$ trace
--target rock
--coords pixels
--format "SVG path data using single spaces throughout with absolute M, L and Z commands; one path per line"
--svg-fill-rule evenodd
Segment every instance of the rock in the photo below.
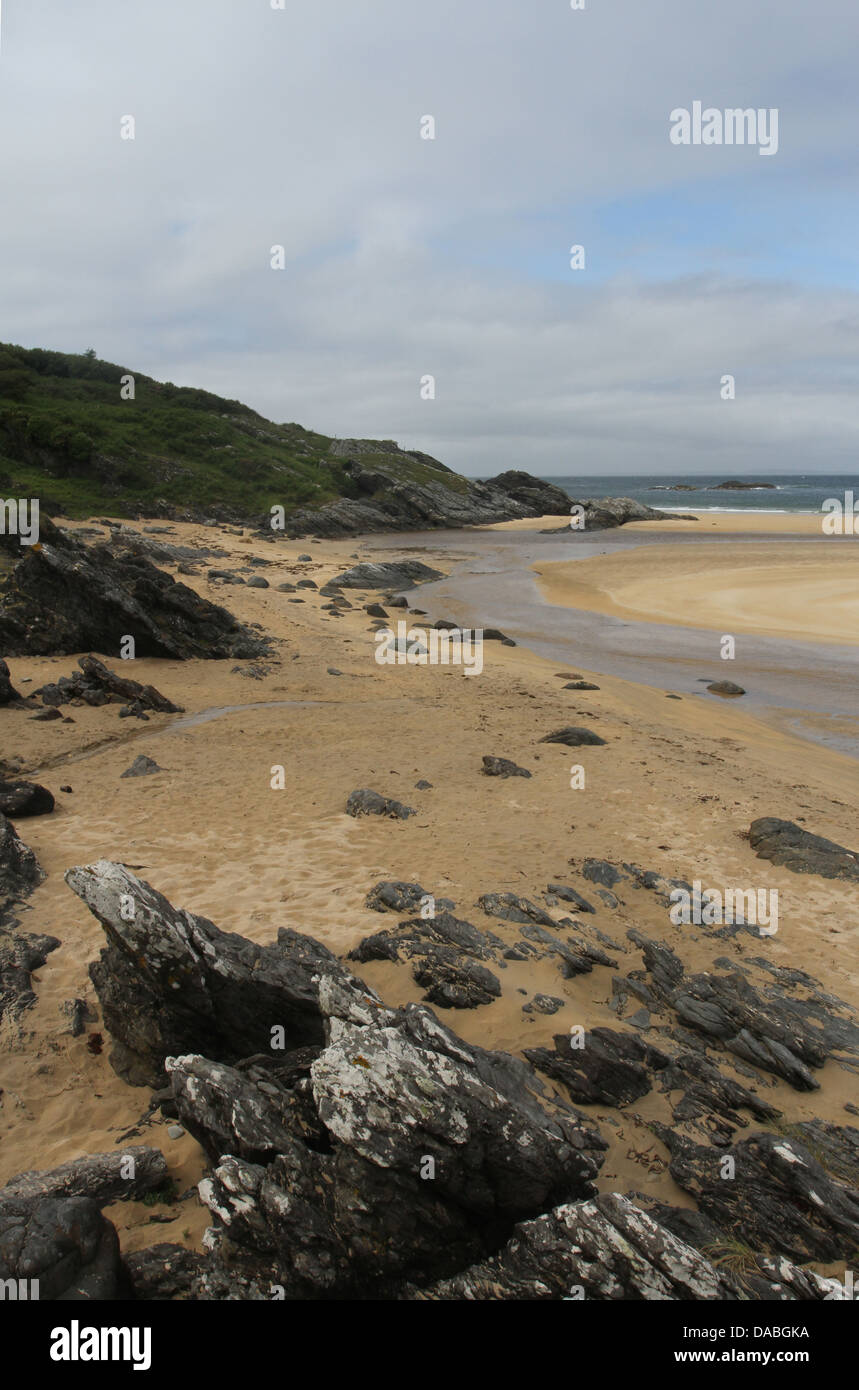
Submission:
M 83 998 L 76 998 L 72 1000 L 65 1000 L 60 1007 L 61 1011 L 69 1020 L 70 1024 L 69 1031 L 72 1037 L 80 1037 L 85 1031 L 85 1023 L 90 1022 L 98 1022 L 98 1017 Z
M 694 516 L 687 514 L 669 513 L 652 508 L 629 498 L 585 499 L 573 504 L 582 508 L 582 524 L 575 528 L 568 524 L 559 528 L 547 528 L 540 534 L 552 534 L 574 538 L 582 532 L 615 528 L 632 521 L 667 520 L 697 520 Z M 570 512 L 571 503 L 569 501 L 564 511 Z
M 4 816 L 16 819 L 47 814 L 53 811 L 55 803 L 52 793 L 41 785 L 22 781 L 0 782 L 0 811 Z
M 597 685 L 584 680 L 575 680 L 564 685 L 563 689 L 570 689 L 582 691 L 597 691 L 601 688 Z
M 22 1012 L 37 1002 L 31 980 L 32 972 L 45 965 L 48 954 L 59 947 L 61 943 L 57 938 L 45 935 L 36 935 L 0 927 L 0 1018 L 17 1019 Z
M 490 1003 L 501 994 L 500 983 L 492 971 L 477 962 L 495 958 L 495 949 L 504 945 L 499 938 L 479 931 L 469 923 L 456 918 L 451 912 L 442 909 L 431 918 L 418 918 L 364 938 L 350 954 L 350 958 L 365 962 L 371 960 L 411 960 L 413 979 L 425 990 L 424 1001 L 445 1008 L 471 1008 Z M 377 885 L 388 899 L 400 898 L 399 889 L 418 889 L 419 885 Z M 438 900 L 438 906 L 447 900 Z
M 27 898 L 45 877 L 32 850 L 21 841 L 14 826 L 0 813 L 0 926 L 9 924 L 14 906 Z
M 252 575 L 247 581 L 247 586 L 250 587 L 260 589 L 267 589 L 270 587 L 269 583 L 264 577 L 257 575 Z
M 368 789 L 360 789 L 351 793 L 347 801 L 346 812 L 353 817 L 368 814 L 373 814 L 391 818 L 406 819 L 410 816 L 418 814 L 415 810 L 404 805 L 391 798 L 387 798 L 376 792 Z
M 787 1080 L 797 1090 L 813 1090 L 819 1087 L 810 1069 L 822 1067 L 827 1056 L 843 1057 L 853 1063 L 859 1058 L 859 1029 L 855 1012 L 831 994 L 823 994 L 808 977 L 808 985 L 791 993 L 779 983 L 768 988 L 765 994 L 754 987 L 739 970 L 721 974 L 714 972 L 686 976 L 681 962 L 671 949 L 633 928 L 626 935 L 642 949 L 645 965 L 651 977 L 652 991 L 641 995 L 639 983 L 633 980 L 617 980 L 617 988 L 637 995 L 648 1007 L 673 1010 L 682 1027 L 754 1065 Z
M 557 730 L 539 740 L 543 743 L 561 744 L 570 747 L 588 745 L 605 745 L 606 741 L 592 731 L 571 726 Z
M 179 1125 L 170 1125 L 167 1131 L 169 1139 L 177 1140 L 185 1135 L 185 1130 Z
M 216 1260 L 226 1246 L 241 1272 L 261 1283 L 266 1273 L 292 1297 L 385 1296 L 395 1280 L 442 1278 L 504 1240 L 522 1210 L 539 1212 L 553 1191 L 589 1196 L 603 1140 L 561 1116 L 550 1117 L 526 1087 L 527 1067 L 511 1058 L 467 1046 L 421 1006 L 410 1005 L 400 1013 L 365 1024 L 332 1023 L 330 1041 L 309 1066 L 309 1076 L 290 1085 L 273 1077 L 261 1084 L 257 1068 L 248 1077 L 195 1056 L 173 1059 L 169 1065 L 182 1121 L 213 1154 L 229 1136 L 230 1147 L 199 1191 L 217 1223 L 207 1242 Z
M 731 1272 L 719 1268 L 673 1234 L 625 1196 L 611 1192 L 588 1202 L 568 1203 L 516 1226 L 508 1243 L 497 1254 L 451 1278 L 422 1290 L 414 1289 L 405 1296 L 420 1300 L 552 1300 L 577 1299 L 609 1301 L 741 1300 L 746 1294 Z
M 415 785 L 415 789 L 423 790 L 428 789 L 432 789 L 433 784 L 428 781 L 424 779 L 420 779 Z
M 759 858 L 767 859 L 796 873 L 813 873 L 823 877 L 859 881 L 859 853 L 850 851 L 834 842 L 808 832 L 792 822 L 765 816 L 754 821 L 749 829 L 749 843 Z
M 345 588 L 370 589 L 410 589 L 417 584 L 442 578 L 442 573 L 417 560 L 403 560 L 387 563 L 375 562 L 365 562 L 353 567 L 337 577 L 333 582 Z
M 337 668 L 332 667 L 328 667 L 326 672 L 330 675 L 335 676 L 342 676 L 344 673 Z
M 0 706 L 6 706 L 15 704 L 23 698 L 20 695 L 13 687 L 11 681 L 11 677 L 8 666 L 5 660 L 0 659 Z
M 304 553 L 298 556 L 298 562 L 312 562 L 313 559 L 312 555 Z
M 275 943 L 262 947 L 236 934 L 222 932 L 206 919 L 172 907 L 160 894 L 121 865 L 101 860 L 95 865 L 68 870 L 66 880 L 104 926 L 108 942 L 89 972 L 100 1001 L 104 1023 L 114 1042 L 111 1065 L 129 1084 L 159 1086 L 164 1057 L 202 1047 L 213 1059 L 230 1061 L 272 1048 L 272 1028 L 283 1027 L 286 1047 L 323 1043 L 324 1035 L 321 995 L 324 990 L 328 1014 L 371 1014 L 381 1006 L 375 994 L 346 970 L 323 945 L 282 927 Z M 121 914 L 130 901 L 135 909 L 132 922 Z
M 672 1154 L 670 1172 L 675 1181 L 695 1198 L 699 1210 L 720 1228 L 757 1250 L 774 1255 L 785 1255 L 799 1263 L 810 1261 L 827 1262 L 851 1258 L 859 1237 L 859 1196 L 855 1190 L 829 1177 L 823 1166 L 797 1141 L 761 1131 L 732 1146 L 729 1152 L 734 1162 L 734 1177 L 726 1181 L 721 1174 L 722 1154 L 711 1146 L 698 1146 L 669 1128 L 651 1125 Z
M 563 999 L 543 994 L 537 993 L 530 1002 L 522 1006 L 522 1011 L 526 1013 L 537 1013 L 552 1016 L 568 1002 Z
M 0 1280 L 22 1280 L 27 1288 L 32 1280 L 38 1280 L 39 1301 L 110 1301 L 128 1298 L 131 1285 L 120 1257 L 119 1243 L 115 1229 L 101 1214 L 96 1203 L 87 1197 L 43 1197 L 21 1198 L 7 1197 L 0 1189 Z
M 420 884 L 395 881 L 379 881 L 368 894 L 365 900 L 365 907 L 378 912 L 390 911 L 398 913 L 417 912 L 432 896 Z M 435 909 L 453 909 L 454 904 L 450 899 L 438 898 L 433 900 Z
M 383 619 L 388 617 L 387 611 L 378 603 L 372 603 L 365 606 L 365 612 L 370 616 Z
M 138 656 L 225 658 L 252 658 L 269 653 L 269 643 L 237 622 L 229 613 L 207 601 L 160 569 L 143 555 L 114 555 L 110 544 L 88 545 L 61 531 L 44 514 L 40 519 L 40 546 L 28 547 L 22 557 L 15 546 L 14 565 L 0 586 L 0 648 L 10 655 L 72 654 L 91 649 L 104 652 L 119 651 L 124 635 L 134 634 Z
M 591 914 L 595 913 L 595 908 L 580 894 L 574 889 L 555 883 L 549 883 L 547 891 L 564 901 L 570 903 L 579 911 Z
M 302 589 L 302 588 L 316 590 L 318 586 L 312 579 L 302 579 L 297 582 L 297 588 Z
M 151 685 L 144 685 L 115 673 L 96 657 L 89 655 L 78 659 L 80 671 L 40 688 L 35 693 L 41 696 L 45 704 L 55 708 L 76 700 L 95 706 L 119 702 L 128 702 L 137 709 L 147 709 L 161 712 L 176 713 L 183 712 L 181 707 L 174 704 Z
M 707 684 L 707 689 L 712 693 L 726 697 L 736 697 L 744 695 L 746 692 L 744 688 L 730 681 L 718 681 Z
M 283 582 L 276 586 L 277 590 L 281 592 L 295 592 L 296 588 L 296 585 L 288 582 Z
M 124 773 L 120 774 L 121 778 L 136 777 L 155 774 L 164 770 L 152 759 L 143 754 L 137 756 L 128 769 Z
M 148 1193 L 163 1188 L 168 1179 L 167 1162 L 159 1149 L 141 1145 L 134 1145 L 111 1152 L 89 1154 L 48 1171 L 29 1171 L 13 1177 L 0 1191 L 0 1205 L 8 1199 L 32 1201 L 37 1199 L 88 1198 L 101 1207 L 119 1200 L 140 1199 Z
M 574 1102 L 610 1104 L 621 1108 L 648 1093 L 653 1085 L 647 1069 L 662 1070 L 671 1059 L 664 1053 L 650 1046 L 635 1034 L 618 1032 L 605 1028 L 595 1028 L 586 1033 L 583 1047 L 574 1047 L 569 1033 L 554 1036 L 554 1052 L 544 1048 L 525 1050 L 525 1056 L 540 1070 L 565 1086 Z
M 216 1298 L 220 1300 L 237 1297 L 236 1284 L 231 1287 L 226 1279 L 223 1287 L 216 1291 L 209 1287 L 208 1268 L 209 1262 L 204 1254 L 168 1243 L 158 1243 L 140 1250 L 128 1252 L 125 1260 L 135 1299 L 142 1301 L 162 1301 L 183 1300 L 203 1301 Z
M 63 719 L 59 709 L 53 707 L 29 717 L 36 722 L 45 722 Z
M 488 776 L 507 778 L 513 776 L 531 778 L 531 772 L 518 766 L 513 762 L 506 759 L 483 755 L 483 773 Z

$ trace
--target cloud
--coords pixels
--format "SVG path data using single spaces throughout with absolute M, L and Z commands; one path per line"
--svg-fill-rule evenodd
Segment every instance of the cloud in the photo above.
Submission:
M 856 447 L 857 307 L 851 225 L 841 215 L 857 114 L 847 59 L 859 37 L 859 12 L 841 0 L 683 5 L 677 0 L 592 0 L 578 13 L 559 0 L 433 0 L 315 0 L 272 11 L 266 0 L 90 1 L 83 13 L 60 0 L 7 1 L 0 64 L 2 318 L 6 340 L 98 353 L 155 376 L 241 398 L 271 417 L 342 435 L 396 437 L 474 475 L 520 466 L 539 473 L 852 468 Z M 668 138 L 670 110 L 698 99 L 715 106 L 779 107 L 779 154 L 764 161 L 754 149 L 673 147 Z M 587 270 L 569 270 L 571 243 L 586 244 Z M 723 373 L 737 377 L 736 401 L 719 399 Z M 420 400 L 419 379 L 436 376 L 436 400 Z M 136 140 L 120 140 L 120 118 L 135 115 Z M 423 114 L 435 116 L 436 140 L 418 138 Z M 273 244 L 285 246 L 286 270 L 269 268 Z

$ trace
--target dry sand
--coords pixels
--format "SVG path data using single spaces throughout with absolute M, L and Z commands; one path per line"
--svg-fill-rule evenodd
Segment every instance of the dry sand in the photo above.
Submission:
M 140 660 L 122 672 L 154 685 L 193 716 L 214 708 L 249 706 L 199 723 L 166 714 L 119 722 L 116 706 L 71 708 L 75 723 L 33 723 L 27 711 L 3 711 L 6 756 L 14 749 L 58 798 L 55 813 L 17 823 L 49 875 L 22 915 L 24 929 L 55 934 L 63 943 L 39 973 L 36 1005 L 0 1038 L 0 1179 L 131 1141 L 161 1145 L 182 1192 L 203 1172 L 203 1155 L 190 1136 L 172 1142 L 163 1123 L 143 1123 L 150 1092 L 123 1084 L 91 1042 L 101 1023 L 72 1039 L 62 1002 L 82 996 L 99 1009 L 86 969 L 103 942 L 99 925 L 63 882 L 64 869 L 102 857 L 122 860 L 174 902 L 256 940 L 268 941 L 286 924 L 344 953 L 385 920 L 363 906 L 367 891 L 381 878 L 419 881 L 430 893 L 455 899 L 459 915 L 503 934 L 509 925 L 485 918 L 475 904 L 479 893 L 511 890 L 541 903 L 549 881 L 569 882 L 598 905 L 595 923 L 619 943 L 622 974 L 640 967 L 640 956 L 624 936 L 630 924 L 670 942 L 688 968 L 708 968 L 715 956 L 768 956 L 778 964 L 803 967 L 841 997 L 854 998 L 858 913 L 855 886 L 792 874 L 755 859 L 744 836 L 753 818 L 774 813 L 849 845 L 855 840 L 859 795 L 856 762 L 767 727 L 736 706 L 666 699 L 664 692 L 598 676 L 599 692 L 569 692 L 554 667 L 520 649 L 487 643 L 482 676 L 440 667 L 378 667 L 363 595 L 342 619 L 320 611 L 325 600 L 311 590 L 280 594 L 273 585 L 307 576 L 320 583 L 349 565 L 360 542 L 275 543 L 177 524 L 173 539 L 185 544 L 221 542 L 232 556 L 214 563 L 229 569 L 255 552 L 271 561 L 268 590 L 220 586 L 201 577 L 184 580 L 279 639 L 261 681 L 233 669 L 249 663 Z M 574 1024 L 616 1026 L 608 968 L 566 982 L 555 968 L 512 963 L 502 974 L 503 997 L 485 1008 L 443 1014 L 452 1027 L 476 1044 L 512 1050 L 544 1044 Z M 779 889 L 781 922 L 777 937 L 712 942 L 705 928 L 672 926 L 654 895 L 636 889 L 616 911 L 602 905 L 578 870 L 586 855 L 629 862 L 691 880 Z M 600 1190 L 637 1190 L 689 1205 L 666 1171 L 666 1152 L 642 1123 L 650 1114 L 670 1119 L 666 1098 L 654 1092 L 626 1112 L 591 1107 L 610 1148 L 599 1181 Z M 122 1202 L 109 1210 L 127 1250 L 166 1239 L 197 1243 L 209 1217 L 193 1193 L 172 1208 Z M 855 1078 L 830 1061 L 821 1074 L 824 1089 L 808 1096 L 764 1081 L 767 1096 L 792 1120 L 819 1116 L 840 1122 Z M 371 787 L 419 809 L 407 823 L 345 816 L 346 798 L 358 787 Z M 359 969 L 392 1005 L 421 997 L 407 966 L 373 964 Z M 9 660 L 14 684 L 26 691 L 73 669 L 74 658 Z M 559 725 L 591 723 L 608 745 L 572 750 L 538 742 Z M 532 779 L 494 780 L 481 775 L 482 754 L 505 756 L 532 770 Z M 565 999 L 556 1017 L 526 1016 L 523 989 Z M 150 777 L 119 779 L 138 752 L 154 758 L 165 771 Z M 587 790 L 570 790 L 570 767 L 585 766 Z M 271 790 L 271 770 L 286 768 L 286 790 Z

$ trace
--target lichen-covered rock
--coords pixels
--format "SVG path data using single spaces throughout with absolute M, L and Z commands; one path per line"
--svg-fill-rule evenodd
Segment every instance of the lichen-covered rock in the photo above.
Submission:
M 206 919 L 173 907 L 164 897 L 121 865 L 103 861 L 67 871 L 66 880 L 104 926 L 108 944 L 89 969 L 114 1046 L 110 1062 L 130 1084 L 159 1086 L 166 1056 L 201 1049 L 217 1060 L 232 1061 L 254 1053 L 270 1051 L 274 1039 L 285 1048 L 322 1043 L 327 1013 L 368 1014 L 381 1006 L 376 994 L 349 972 L 321 943 L 282 927 L 274 944 L 263 946 L 219 929 Z M 322 990 L 328 991 L 324 1009 L 321 1000 Z

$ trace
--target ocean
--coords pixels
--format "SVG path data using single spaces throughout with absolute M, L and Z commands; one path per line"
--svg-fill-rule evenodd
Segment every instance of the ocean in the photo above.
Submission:
M 762 474 L 737 480 L 731 473 L 707 475 L 608 475 L 602 476 L 582 475 L 547 477 L 543 479 L 565 489 L 573 500 L 588 500 L 609 497 L 628 497 L 664 511 L 721 511 L 781 513 L 820 512 L 823 502 L 829 498 L 839 498 L 843 503 L 845 492 L 852 490 L 859 499 L 859 471 L 854 474 Z M 714 489 L 717 484 L 732 480 L 763 483 L 765 487 L 737 490 Z M 677 484 L 685 485 L 683 491 L 673 491 Z

